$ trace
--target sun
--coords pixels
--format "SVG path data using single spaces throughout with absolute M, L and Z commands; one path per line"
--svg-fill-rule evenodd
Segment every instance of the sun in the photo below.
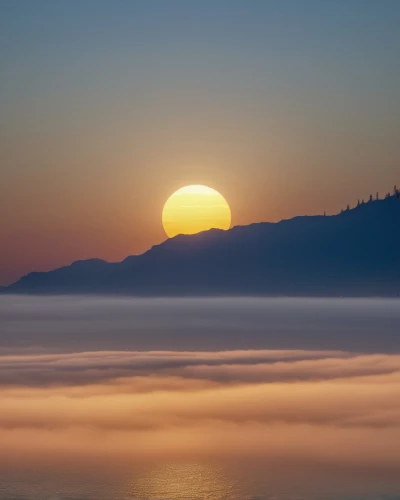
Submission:
M 231 213 L 230 208 L 226 200 L 218 191 L 203 185 L 190 185 L 179 189 L 172 194 L 165 203 L 162 214 L 162 223 L 167 236 L 171 238 L 179 234 L 193 234 L 214 228 L 226 230 L 230 228 L 231 222 Z

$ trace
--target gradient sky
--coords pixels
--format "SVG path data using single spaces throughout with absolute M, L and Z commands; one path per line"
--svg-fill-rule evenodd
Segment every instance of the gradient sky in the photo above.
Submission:
M 0 284 L 8 284 L 29 271 L 50 269 L 82 258 L 99 257 L 114 261 L 142 251 L 166 238 L 161 225 L 162 206 L 171 193 L 186 184 L 205 184 L 220 191 L 231 205 L 233 225 L 262 221 L 274 221 L 300 214 L 333 213 L 376 190 L 383 194 L 400 181 L 400 2 L 393 0 L 280 1 L 236 0 L 191 1 L 177 0 L 107 1 L 95 0 L 0 0 L 0 213 Z

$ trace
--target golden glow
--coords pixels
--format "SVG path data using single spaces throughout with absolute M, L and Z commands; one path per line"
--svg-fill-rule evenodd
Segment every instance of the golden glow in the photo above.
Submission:
M 201 185 L 191 185 L 182 188 L 173 193 L 165 203 L 162 214 L 162 222 L 165 232 L 170 238 L 179 234 L 193 234 L 214 228 L 226 230 L 230 228 L 231 222 L 231 213 L 230 208 L 224 197 L 214 189 Z
M 24 462 L 28 465 L 50 457 L 68 463 L 73 459 L 93 463 L 98 460 L 119 463 L 138 460 L 179 459 L 201 462 L 208 458 L 229 457 L 236 458 L 263 457 L 275 463 L 277 456 L 289 463 L 333 463 L 344 468 L 353 466 L 396 471 L 400 470 L 399 442 L 400 438 L 400 354 L 360 354 L 336 351 L 277 351 L 257 350 L 235 351 L 134 351 L 124 350 L 69 353 L 52 352 L 0 354 L 0 365 L 7 376 L 0 385 L 0 471 L 4 464 Z M 118 498 L 211 498 L 205 490 L 210 484 L 222 494 L 213 498 L 228 498 L 229 485 L 216 469 L 209 471 L 200 465 L 176 467 L 172 465 L 163 470 L 154 471 Z
M 223 472 L 213 460 L 209 463 L 199 462 L 169 462 L 165 463 L 160 466 L 152 468 L 134 482 L 128 490 L 129 493 L 134 493 L 135 497 L 144 498 L 171 498 L 176 499 L 199 498 L 209 498 L 210 486 L 221 495 L 221 498 L 227 498 L 232 487 L 231 481 L 224 476 Z

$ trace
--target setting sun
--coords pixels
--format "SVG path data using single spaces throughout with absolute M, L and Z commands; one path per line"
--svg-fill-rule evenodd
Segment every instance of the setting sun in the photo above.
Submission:
M 214 228 L 226 230 L 230 228 L 231 222 L 231 213 L 229 205 L 223 196 L 215 190 L 206 186 L 200 185 L 191 185 L 182 188 L 173 193 L 168 199 L 164 206 L 162 214 L 162 222 L 165 232 L 170 238 L 179 234 L 193 234 Z

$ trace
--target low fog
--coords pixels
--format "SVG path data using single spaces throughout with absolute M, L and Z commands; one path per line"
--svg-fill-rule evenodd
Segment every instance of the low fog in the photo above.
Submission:
M 243 349 L 321 349 L 387 353 L 400 352 L 400 299 L 315 299 L 267 298 L 151 299 L 72 296 L 44 297 L 0 295 L 0 349 L 4 352 L 38 351 L 65 352 L 108 350 L 220 350 Z
M 253 490 L 270 491 L 277 476 L 286 488 L 287 476 L 296 477 L 295 496 L 260 496 L 256 498 L 318 498 L 298 493 L 306 474 L 314 491 L 323 470 L 332 475 L 332 487 L 339 488 L 346 473 L 354 480 L 358 471 L 363 494 L 354 498 L 373 498 L 375 480 L 398 491 L 400 424 L 400 300 L 361 299 L 138 299 L 130 298 L 1 296 L 0 301 L 0 477 L 7 498 L 36 500 L 31 484 L 42 484 L 41 499 L 82 499 L 82 492 L 87 486 L 87 499 L 156 498 L 207 498 L 209 484 L 225 498 L 251 498 L 244 493 L 258 466 L 262 480 Z M 236 463 L 242 479 L 234 472 L 226 481 L 218 463 Z M 62 491 L 71 491 L 71 495 L 55 495 L 65 477 L 69 478 Z M 72 463 L 80 479 L 68 475 Z M 110 477 L 108 488 L 102 487 L 106 477 Z M 322 480 L 323 492 L 327 492 L 326 480 Z M 181 463 L 174 469 L 171 460 Z M 52 487 L 48 478 L 56 478 Z M 93 469 L 93 480 L 87 475 Z

